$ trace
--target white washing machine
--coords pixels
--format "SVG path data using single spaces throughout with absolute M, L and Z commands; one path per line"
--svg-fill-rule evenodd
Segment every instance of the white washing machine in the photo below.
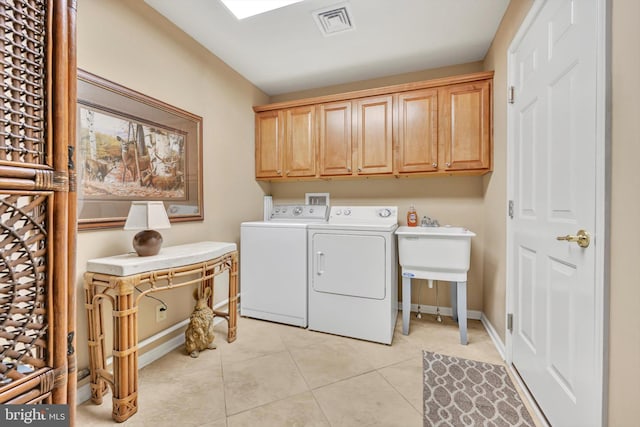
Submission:
M 320 224 L 310 224 L 308 230 L 309 282 L 309 329 L 387 344 L 391 344 L 398 312 L 396 239 L 394 233 L 397 227 L 397 206 L 333 206 L 330 211 L 328 222 Z
M 240 265 L 240 315 L 303 327 L 307 327 L 307 274 L 307 228 L 309 224 L 327 222 L 328 206 L 278 205 L 272 207 L 268 221 L 245 222 L 241 224 Z

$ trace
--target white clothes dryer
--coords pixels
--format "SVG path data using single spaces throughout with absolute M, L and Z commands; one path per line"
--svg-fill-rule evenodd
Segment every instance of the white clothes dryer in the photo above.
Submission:
M 328 206 L 286 205 L 277 205 L 272 207 L 268 221 L 245 222 L 241 224 L 240 263 L 240 315 L 250 317 L 303 327 L 307 327 L 307 276 L 307 228 L 309 224 L 327 222 Z
M 319 224 L 310 224 L 308 230 L 309 282 L 309 329 L 387 344 L 391 344 L 398 310 L 396 239 L 394 233 L 397 227 L 397 206 L 333 206 L 330 211 L 328 222 Z

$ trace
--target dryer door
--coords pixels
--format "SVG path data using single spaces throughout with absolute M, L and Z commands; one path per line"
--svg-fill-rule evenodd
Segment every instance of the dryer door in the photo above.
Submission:
M 368 234 L 346 234 L 323 233 L 313 233 L 312 242 L 312 261 L 313 265 L 312 278 L 312 291 L 380 300 L 385 299 L 386 289 L 385 283 L 386 273 L 386 240 L 384 236 Z

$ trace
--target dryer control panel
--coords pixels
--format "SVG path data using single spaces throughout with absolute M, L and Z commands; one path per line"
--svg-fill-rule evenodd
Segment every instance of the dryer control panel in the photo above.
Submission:
M 328 222 L 331 224 L 347 224 L 378 225 L 382 225 L 397 224 L 397 216 L 398 208 L 395 206 L 333 206 L 331 209 Z

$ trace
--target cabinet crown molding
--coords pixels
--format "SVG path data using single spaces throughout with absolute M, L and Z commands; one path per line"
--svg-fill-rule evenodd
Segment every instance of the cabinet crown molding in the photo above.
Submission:
M 294 107 L 349 100 L 373 96 L 384 95 L 416 90 L 477 81 L 492 79 L 495 71 L 485 71 L 421 81 L 360 90 L 328 95 L 262 105 L 254 106 L 253 109 L 255 113 Z

